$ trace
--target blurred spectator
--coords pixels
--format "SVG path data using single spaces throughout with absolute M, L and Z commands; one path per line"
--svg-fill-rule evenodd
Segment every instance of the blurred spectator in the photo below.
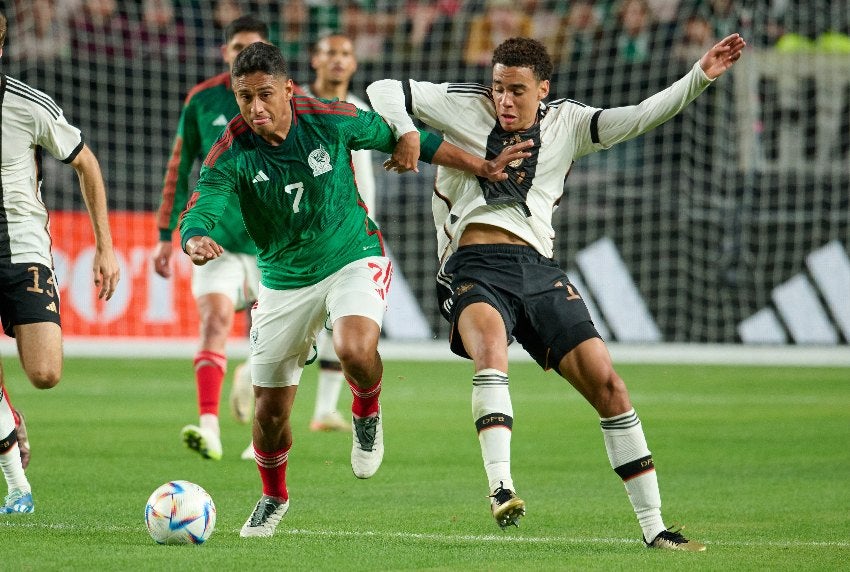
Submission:
M 422 50 L 440 58 L 447 57 L 446 51 L 451 47 L 451 22 L 459 13 L 463 4 L 463 0 L 407 0 L 403 20 L 398 28 L 403 35 L 407 48 L 414 51 Z
M 575 71 L 577 67 L 588 69 L 592 67 L 598 44 L 601 28 L 600 18 L 592 0 L 576 0 L 571 2 L 567 14 L 559 20 L 558 33 L 555 38 L 554 44 L 550 51 L 558 63 L 568 64 L 570 70 Z
M 696 13 L 688 17 L 684 24 L 681 37 L 675 39 L 672 48 L 672 57 L 678 65 L 674 73 L 678 73 L 679 68 L 695 62 L 716 43 L 711 21 L 702 14 Z
M 9 42 L 8 57 L 12 60 L 25 60 L 30 59 L 49 60 L 69 57 L 71 48 L 70 41 L 70 34 L 66 19 L 61 18 L 57 10 L 57 0 L 17 0 L 15 4 L 16 34 L 15 38 Z
M 546 46 L 551 55 L 558 51 L 557 38 L 560 32 L 561 20 L 568 8 L 574 2 L 554 2 L 547 0 L 518 0 L 514 3 L 519 6 L 520 10 L 531 18 L 532 36 Z
M 742 11 L 741 6 L 733 0 L 708 0 L 708 19 L 713 23 L 713 33 L 716 38 L 722 38 L 732 33 L 736 32 L 741 33 L 744 37 L 748 37 L 747 30 L 748 26 L 744 25 L 749 18 L 746 11 Z
M 292 64 L 304 58 L 305 54 L 309 47 L 309 16 L 307 4 L 302 0 L 291 0 L 280 4 L 276 21 L 271 22 L 269 28 L 269 40 L 280 48 L 288 64 Z
M 531 37 L 533 32 L 531 17 L 521 11 L 518 3 L 513 0 L 488 0 L 483 14 L 473 17 L 470 26 L 464 59 L 468 65 L 491 66 L 493 50 L 498 44 L 511 37 Z
M 139 45 L 143 56 L 158 59 L 172 61 L 184 61 L 186 57 L 186 36 L 183 24 L 176 20 L 174 4 L 172 0 L 143 0 L 139 28 Z
M 361 62 L 376 62 L 383 61 L 387 52 L 387 42 L 400 19 L 393 4 L 387 5 L 369 2 L 348 1 L 343 14 L 343 32 L 353 41 L 355 58 Z
M 616 13 L 616 43 L 614 56 L 622 62 L 635 63 L 641 63 L 649 61 L 653 42 L 653 16 L 646 0 L 624 0 L 620 5 Z
M 83 0 L 79 10 L 75 11 L 71 19 L 71 36 L 72 56 L 76 58 L 92 60 L 107 58 L 123 57 L 129 60 L 133 55 L 129 21 L 125 14 L 119 12 L 116 0 Z

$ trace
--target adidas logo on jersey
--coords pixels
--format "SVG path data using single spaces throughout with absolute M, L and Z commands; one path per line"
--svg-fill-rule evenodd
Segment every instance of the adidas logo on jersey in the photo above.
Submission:
M 55 302 L 52 302 L 46 306 L 45 309 L 51 311 L 55 313 L 57 312 L 57 308 L 56 307 Z
M 261 170 L 255 175 L 256 176 L 252 179 L 252 183 L 267 182 L 270 180 L 268 176 Z
M 229 123 L 228 122 L 227 118 L 222 114 L 220 114 L 212 123 L 213 126 L 225 126 Z

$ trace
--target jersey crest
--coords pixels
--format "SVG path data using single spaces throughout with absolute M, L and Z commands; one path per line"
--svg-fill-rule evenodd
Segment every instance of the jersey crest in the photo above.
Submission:
M 311 152 L 308 157 L 308 163 L 313 172 L 313 176 L 316 177 L 332 170 L 331 157 L 325 148 L 321 144 L 319 147 Z

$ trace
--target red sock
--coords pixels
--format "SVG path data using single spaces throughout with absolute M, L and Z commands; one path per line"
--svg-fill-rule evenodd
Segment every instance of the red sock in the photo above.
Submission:
M 219 409 L 221 389 L 226 371 L 227 359 L 225 355 L 205 350 L 197 351 L 194 362 L 198 401 L 199 413 L 218 415 Z
M 288 493 L 286 485 L 286 472 L 288 461 L 288 454 L 290 449 L 283 449 L 268 453 L 260 451 L 255 448 L 254 450 L 255 458 L 262 482 L 263 494 L 272 497 L 288 500 Z
M 361 388 L 348 378 L 346 378 L 353 395 L 352 411 L 353 415 L 359 418 L 366 417 L 377 413 L 379 408 L 379 397 L 381 390 L 381 378 L 371 387 L 365 389 Z

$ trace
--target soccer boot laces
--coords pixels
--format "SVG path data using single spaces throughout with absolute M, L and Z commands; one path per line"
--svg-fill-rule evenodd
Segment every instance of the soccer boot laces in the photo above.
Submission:
M 491 511 L 498 525 L 503 530 L 509 526 L 518 526 L 518 520 L 526 514 L 526 506 L 524 501 L 516 495 L 514 491 L 503 488 L 503 481 L 500 484 L 489 497 L 491 501 Z
M 376 415 L 361 418 L 353 417 L 352 429 L 353 441 L 351 456 L 351 466 L 356 477 L 362 479 L 369 478 L 375 474 L 380 466 L 384 455 L 382 420 L 382 413 L 380 409 Z
M 289 501 L 279 501 L 269 496 L 263 495 L 258 502 L 250 516 L 243 526 L 240 532 L 240 537 L 271 537 L 274 533 L 277 526 L 280 521 L 287 512 L 289 508 Z
M 675 550 L 699 552 L 706 550 L 706 545 L 686 538 L 681 533 L 683 527 L 674 525 L 658 534 L 652 542 L 648 542 L 644 537 L 644 542 L 648 548 L 652 548 L 668 550 Z

